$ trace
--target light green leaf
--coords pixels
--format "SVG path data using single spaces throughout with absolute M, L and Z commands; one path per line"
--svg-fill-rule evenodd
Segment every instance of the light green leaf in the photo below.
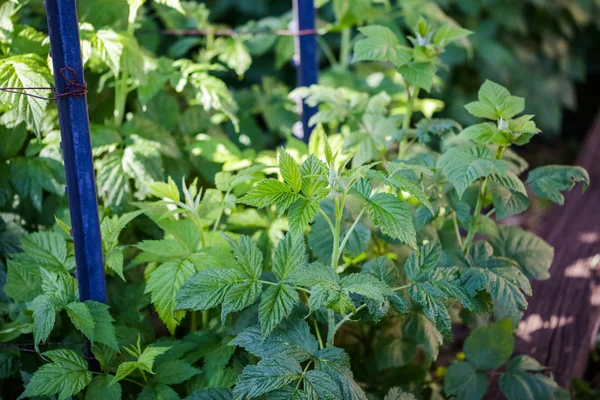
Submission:
M 34 340 L 36 344 L 45 341 L 49 336 L 55 323 L 57 307 L 53 300 L 49 296 L 44 294 L 37 297 L 26 306 L 33 312 L 33 328 Z
M 552 378 L 540 373 L 530 373 L 529 371 L 537 372 L 546 369 L 535 360 L 527 356 L 517 356 L 507 364 L 507 371 L 500 376 L 499 384 L 501 392 L 510 400 L 567 400 L 571 398 L 568 390 L 560 387 Z
M 577 182 L 583 182 L 583 191 L 585 192 L 590 183 L 590 179 L 586 170 L 577 166 L 550 165 L 530 170 L 527 181 L 533 194 L 539 197 L 545 198 L 561 205 L 564 205 L 564 197 L 561 191 L 569 191 L 575 186 Z
M 302 373 L 302 369 L 299 363 L 291 358 L 275 357 L 276 358 L 263 359 L 256 365 L 247 365 L 238 379 L 237 385 L 234 389 L 234 398 L 238 399 L 258 397 L 266 393 L 282 388 L 300 377 Z
M 399 387 L 393 387 L 389 391 L 384 398 L 384 400 L 416 400 L 416 397 L 411 393 L 405 392 Z
M 123 53 L 124 47 L 119 35 L 115 32 L 107 29 L 103 29 L 96 32 L 91 41 L 93 50 L 106 65 L 108 66 L 115 77 L 119 74 L 121 67 L 121 57 Z
M 111 316 L 108 310 L 109 306 L 103 303 L 91 300 L 87 300 L 85 303 L 94 321 L 94 342 L 99 343 L 103 343 L 115 351 L 119 351 L 119 346 L 115 332 L 115 328 L 113 325 L 114 320 Z
M 399 71 L 402 76 L 410 85 L 422 88 L 430 93 L 436 71 L 436 67 L 433 63 L 417 62 L 411 62 L 400 67 Z
M 404 265 L 404 270 L 408 278 L 412 281 L 416 281 L 424 270 L 435 268 L 440 257 L 441 253 L 441 247 L 438 241 L 428 243 L 423 246 L 418 248 L 409 256 Z
M 460 28 L 462 27 L 446 24 L 448 25 L 444 25 L 437 30 L 433 38 L 433 42 L 438 45 L 442 46 L 446 46 L 451 43 L 473 34 L 473 32 L 466 29 Z
M 34 374 L 19 399 L 30 397 L 50 395 L 58 394 L 58 400 L 64 400 L 78 393 L 92 381 L 92 374 L 88 370 L 87 364 L 83 358 L 77 353 L 71 350 L 66 350 L 62 349 L 58 350 L 49 351 L 43 354 L 52 361 L 40 367 Z
M 503 321 L 493 323 L 486 327 L 481 327 L 474 330 L 464 343 L 464 350 L 467 361 L 477 369 L 489 370 L 498 368 L 506 363 L 512 354 L 515 342 L 513 335 L 513 326 L 510 318 Z
M 233 249 L 233 253 L 241 268 L 241 271 L 245 273 L 247 277 L 256 280 L 259 278 L 262 273 L 263 255 L 254 242 L 249 236 L 241 235 L 238 242 L 233 241 L 229 237 L 225 236 Z
M 462 131 L 460 135 L 478 144 L 485 145 L 490 144 L 494 144 L 502 146 L 506 146 L 511 144 L 511 138 L 506 136 L 503 131 L 499 130 L 493 123 L 486 122 L 470 126 Z
M 388 28 L 383 26 L 374 25 L 359 28 L 359 30 L 366 38 L 357 41 L 354 47 L 354 61 L 376 61 L 391 62 L 394 66 L 399 67 L 410 61 L 411 57 L 410 49 L 400 45 L 399 41 L 395 34 Z
M 259 320 L 263 336 L 269 335 L 277 326 L 281 322 L 290 315 L 293 309 L 299 302 L 299 297 L 297 292 L 290 285 L 284 284 L 269 287 L 262 296 L 259 308 Z
M 298 235 L 302 234 L 303 231 L 310 223 L 319 212 L 319 201 L 314 199 L 298 198 L 290 207 L 288 213 L 288 220 L 291 231 Z
M 387 193 L 377 193 L 369 199 L 366 207 L 368 215 L 372 223 L 379 228 L 385 234 L 393 238 L 400 240 L 414 248 L 416 247 L 416 234 L 411 215 L 406 204 L 394 195 Z
M 487 391 L 488 387 L 488 379 L 486 375 L 482 373 L 478 373 L 474 367 L 467 362 L 456 362 L 449 367 L 445 374 L 444 385 L 444 391 L 447 395 L 451 395 L 458 400 L 481 400 Z
M 385 283 L 372 275 L 363 273 L 356 273 L 345 276 L 340 283 L 341 287 L 350 293 L 361 295 L 377 302 L 384 302 L 388 296 L 394 296 L 395 294 L 391 287 L 390 287 Z
M 189 260 L 184 260 L 180 262 L 169 262 L 162 264 L 151 273 L 147 282 L 145 293 L 150 293 L 152 301 L 161 319 L 165 324 L 171 333 L 173 334 L 176 328 L 185 314 L 185 311 L 176 311 L 176 298 L 179 291 L 183 285 L 196 271 L 194 266 Z
M 156 197 L 169 199 L 175 202 L 180 202 L 180 195 L 178 187 L 172 179 L 169 176 L 167 182 L 152 182 L 147 184 L 148 187 L 152 195 Z
M 317 201 L 323 200 L 329 193 L 327 178 L 329 171 L 327 165 L 320 160 L 312 153 L 302 164 L 300 168 L 300 174 L 302 178 L 302 193 L 309 199 Z
M 269 178 L 260 181 L 243 197 L 238 201 L 244 204 L 260 208 L 266 207 L 272 205 L 277 205 L 278 211 L 283 212 L 297 199 L 297 195 L 290 186 L 275 179 Z
M 288 185 L 297 193 L 301 190 L 302 184 L 302 179 L 300 173 L 300 169 L 294 158 L 287 152 L 282 148 L 281 148 L 278 155 L 280 172 L 285 183 Z
M 19 88 L 32 88 L 49 87 L 50 76 L 46 62 L 39 55 L 30 54 L 24 55 L 16 55 L 0 59 L 0 87 L 15 88 L 20 92 Z M 17 123 L 23 121 L 32 126 L 39 136 L 42 126 L 42 122 L 48 102 L 47 100 L 5 91 L 0 91 L 0 101 L 5 107 L 4 111 L 15 115 L 11 119 Z M 43 97 L 52 97 L 52 92 L 48 89 L 36 89 L 34 90 L 27 90 L 28 93 Z

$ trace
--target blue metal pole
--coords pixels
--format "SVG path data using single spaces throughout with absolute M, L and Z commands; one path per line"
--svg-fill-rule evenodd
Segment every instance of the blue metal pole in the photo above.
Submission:
M 316 33 L 311 34 L 302 34 L 298 36 L 299 57 L 297 59 L 297 82 L 298 86 L 309 86 L 317 83 L 318 79 L 318 53 L 317 48 Z M 316 11 L 314 5 L 314 0 L 293 0 L 293 11 L 297 29 L 299 32 L 316 29 Z M 305 102 L 302 102 L 301 113 L 303 131 L 303 135 L 302 139 L 307 143 L 313 128 L 308 125 L 310 118 L 317 112 L 317 108 L 308 106 Z
M 67 186 L 66 190 L 69 202 L 76 263 L 76 271 L 81 301 L 90 300 L 106 302 L 106 289 L 96 189 L 86 96 L 78 96 L 60 95 L 66 91 L 73 91 L 73 82 L 85 84 L 81 54 L 78 21 L 75 0 L 45 0 L 54 76 L 60 127 L 62 139 L 61 145 L 63 152 Z

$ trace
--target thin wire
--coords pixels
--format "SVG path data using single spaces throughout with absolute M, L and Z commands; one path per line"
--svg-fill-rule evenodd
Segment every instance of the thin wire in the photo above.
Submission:
M 242 30 L 238 31 L 233 29 L 219 29 L 215 30 L 207 29 L 166 29 L 157 31 L 152 30 L 141 30 L 135 33 L 148 34 L 173 35 L 192 36 L 206 36 L 210 35 L 217 36 L 235 36 L 249 34 L 254 36 L 263 35 L 294 36 L 318 35 L 318 31 L 315 29 L 308 29 L 296 31 L 284 30 L 277 30 L 273 31 L 267 30 L 246 31 Z
M 81 83 L 78 82 L 78 78 L 76 73 L 71 67 L 64 67 L 59 71 L 66 84 L 64 90 L 62 93 L 57 92 L 55 88 L 51 87 L 14 87 L 0 88 L 0 90 L 9 93 L 18 94 L 49 101 L 53 101 L 63 97 L 79 97 L 87 95 L 87 85 L 85 82 Z M 45 97 L 26 92 L 26 90 L 51 90 L 55 97 Z

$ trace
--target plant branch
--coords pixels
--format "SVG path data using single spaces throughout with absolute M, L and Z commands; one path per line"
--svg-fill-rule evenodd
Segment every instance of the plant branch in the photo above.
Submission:
M 451 211 L 453 212 L 451 213 L 454 227 L 458 245 L 462 248 L 462 237 L 461 237 L 459 228 L 455 211 Z
M 366 304 L 362 304 L 361 306 L 357 307 L 355 311 L 348 314 L 336 325 L 335 326 L 333 330 L 333 337 L 335 334 L 344 323 L 348 321 L 355 315 L 363 309 L 366 308 Z

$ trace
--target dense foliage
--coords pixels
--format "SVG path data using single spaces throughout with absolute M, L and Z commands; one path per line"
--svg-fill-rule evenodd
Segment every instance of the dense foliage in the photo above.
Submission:
M 527 171 L 529 165 L 511 149 L 526 144 L 540 132 L 532 114 L 525 114 L 525 99 L 487 79 L 464 109 L 477 122 L 466 127 L 451 119 L 432 118 L 444 103 L 424 96 L 442 87 L 446 53 L 471 48 L 471 33 L 444 15 L 433 3 L 415 2 L 401 10 L 403 25 L 371 24 L 390 11 L 388 3 L 330 1 L 336 22 L 323 23 L 323 31 L 342 31 L 341 60 L 322 77 L 320 84 L 291 91 L 272 77 L 249 87 L 239 83 L 257 58 L 282 66 L 293 56 L 292 37 L 243 33 L 286 28 L 290 14 L 247 22 L 232 36 L 213 36 L 209 9 L 203 4 L 173 0 L 104 0 L 80 3 L 82 50 L 85 63 L 109 305 L 79 299 L 69 221 L 56 108 L 36 98 L 0 92 L 3 113 L 0 119 L 0 373 L 3 399 L 45 397 L 100 399 L 412 399 L 481 399 L 489 388 L 511 399 L 562 399 L 570 396 L 534 358 L 513 355 L 513 333 L 532 293 L 530 281 L 547 279 L 554 250 L 540 238 L 515 226 L 501 225 L 502 219 L 528 210 L 531 197 L 563 204 L 563 192 L 590 181 L 586 171 L 578 167 L 551 165 Z M 9 1 L 0 5 L 0 87 L 47 87 L 52 81 L 40 2 Z M 298 98 L 320 108 L 310 122 L 315 128 L 308 145 L 292 137 Z M 453 323 L 473 329 L 460 354 L 438 361 L 440 350 L 451 340 Z M 209 30 L 204 37 L 160 37 L 158 27 Z M 99 365 L 90 371 L 81 351 L 86 340 Z M 359 24 L 355 40 L 349 37 Z

